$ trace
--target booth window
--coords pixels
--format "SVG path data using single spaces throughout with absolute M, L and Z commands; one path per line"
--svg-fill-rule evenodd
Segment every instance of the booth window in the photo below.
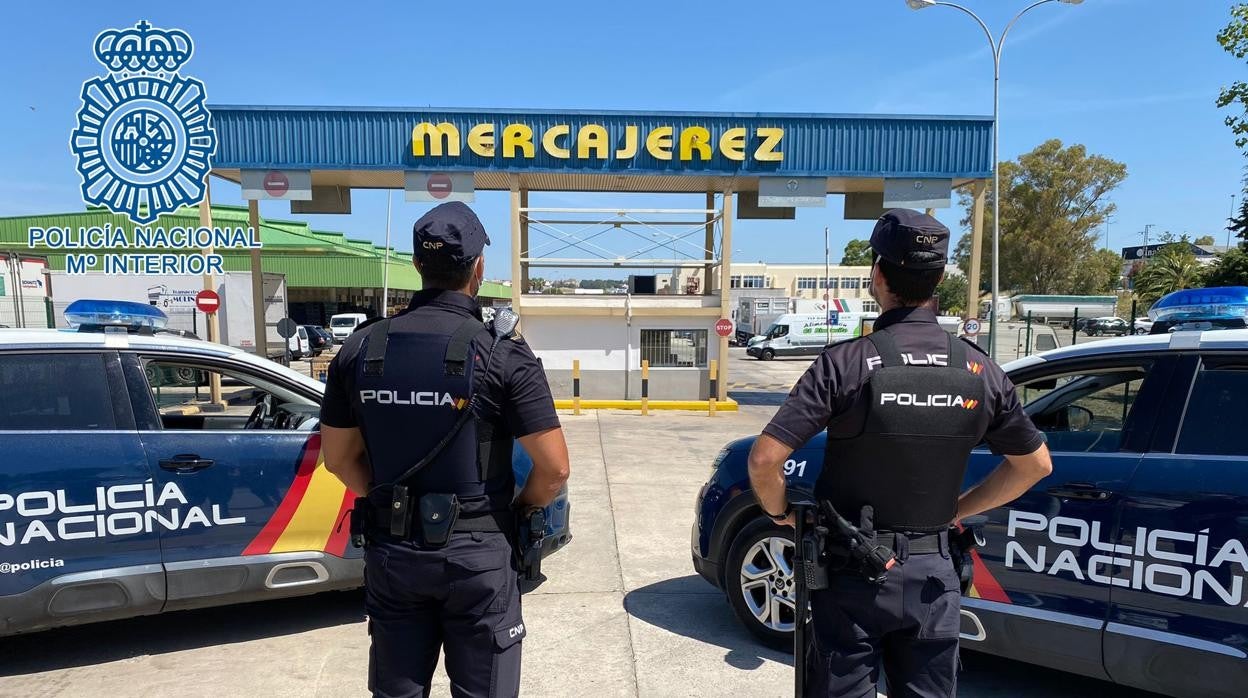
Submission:
M 707 366 L 708 330 L 698 330 L 641 329 L 640 334 L 641 351 L 640 360 L 648 360 L 651 368 L 699 368 Z

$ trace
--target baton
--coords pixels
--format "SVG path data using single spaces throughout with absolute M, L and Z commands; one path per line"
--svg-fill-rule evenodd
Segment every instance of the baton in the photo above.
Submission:
M 806 576 L 805 556 L 803 550 L 807 527 L 807 515 L 816 509 L 816 503 L 808 500 L 790 501 L 794 512 L 795 523 L 794 538 L 795 547 L 793 572 L 796 585 L 796 595 L 794 611 L 794 681 L 795 697 L 800 698 L 806 695 L 806 686 L 807 656 L 809 649 L 809 635 L 807 626 L 809 618 L 809 591 Z

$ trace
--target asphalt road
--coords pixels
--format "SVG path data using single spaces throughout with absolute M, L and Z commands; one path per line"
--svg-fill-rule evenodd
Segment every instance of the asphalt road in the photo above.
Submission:
M 694 516 L 692 503 L 718 448 L 730 438 L 760 430 L 775 408 L 747 406 L 735 414 L 660 413 L 647 417 L 625 412 L 564 416 L 574 464 L 571 483 L 573 542 L 545 562 L 546 581 L 523 597 L 527 637 L 522 695 L 559 696 L 791 696 L 790 657 L 760 645 L 737 622 L 722 594 L 693 573 L 689 556 L 689 534 Z M 91 696 L 336 696 L 365 694 L 367 647 L 360 592 L 346 592 L 115 622 L 0 639 L 0 696 Z M 1109 684 L 967 653 L 960 696 L 1129 696 Z M 791 369 L 773 361 L 760 370 L 782 383 Z M 448 694 L 446 679 L 439 673 L 438 695 Z

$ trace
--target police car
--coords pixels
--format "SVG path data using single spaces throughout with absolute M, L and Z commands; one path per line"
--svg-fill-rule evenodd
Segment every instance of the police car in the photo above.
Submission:
M 1172 695 L 1243 695 L 1248 682 L 1248 329 L 1182 330 L 1189 317 L 1170 332 L 1080 344 L 1021 359 L 1005 366 L 1030 417 L 1044 433 L 1054 461 L 1054 472 L 1013 503 L 987 513 L 986 546 L 974 553 L 974 586 L 963 602 L 963 647 Z M 777 646 L 791 647 L 793 616 L 791 529 L 778 529 L 762 516 L 748 487 L 747 456 L 754 438 L 732 442 L 716 456 L 711 477 L 698 496 L 692 538 L 693 567 L 708 581 L 724 590 L 734 613 L 755 635 Z M 793 454 L 783 467 L 792 489 L 812 490 L 823 460 L 825 437 L 822 433 Z M 965 485 L 976 483 L 1002 460 L 981 447 L 970 458 Z M 1221 307 L 1215 327 L 1248 317 L 1248 288 Z
M 362 586 L 362 551 L 350 546 L 347 516 L 354 498 L 321 463 L 317 425 L 323 384 L 273 362 L 221 345 L 162 333 L 164 314 L 149 305 L 81 300 L 67 308 L 66 318 L 81 331 L 0 330 L 0 615 L 0 635 L 161 612 L 313 593 Z M 547 508 L 546 554 L 569 542 L 567 493 Z M 519 447 L 512 458 L 518 483 L 524 483 L 533 464 Z M 220 403 L 209 400 L 219 384 Z

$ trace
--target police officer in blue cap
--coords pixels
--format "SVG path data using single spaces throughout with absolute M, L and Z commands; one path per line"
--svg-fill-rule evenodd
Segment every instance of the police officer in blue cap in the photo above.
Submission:
M 321 415 L 322 450 L 326 466 L 358 496 L 352 530 L 364 534 L 366 605 L 371 646 L 368 685 L 374 696 L 426 696 L 442 648 L 453 696 L 517 696 L 519 689 L 522 641 L 525 635 L 513 545 L 514 534 L 512 448 L 516 438 L 531 457 L 534 467 L 514 505 L 530 510 L 548 505 L 565 484 L 569 470 L 567 448 L 542 366 L 515 330 L 515 316 L 500 310 L 491 327 L 485 324 L 476 298 L 484 273 L 483 249 L 490 241 L 479 219 L 466 205 L 456 202 L 436 206 L 413 225 L 414 262 L 425 286 L 402 314 L 361 325 L 330 363 Z
M 961 559 L 949 540 L 951 524 L 1014 500 L 1051 471 L 1051 459 L 1038 431 L 1025 414 L 1007 376 L 975 346 L 943 331 L 929 307 L 947 261 L 949 231 L 933 217 L 904 209 L 888 211 L 876 224 L 870 241 L 874 254 L 870 292 L 882 309 L 870 335 L 829 346 L 805 373 L 756 442 L 749 457 L 750 478 L 761 509 L 779 525 L 795 525 L 782 467 L 789 454 L 825 428 L 828 435 L 824 464 L 815 487 L 816 534 L 802 550 L 814 570 L 801 578 L 822 582 L 810 594 L 814 642 L 795 662 L 807 696 L 875 696 L 881 668 L 886 675 L 889 696 L 947 697 L 955 695 L 961 580 L 954 566 Z M 979 484 L 961 493 L 964 471 L 972 448 L 983 441 L 1006 460 Z

